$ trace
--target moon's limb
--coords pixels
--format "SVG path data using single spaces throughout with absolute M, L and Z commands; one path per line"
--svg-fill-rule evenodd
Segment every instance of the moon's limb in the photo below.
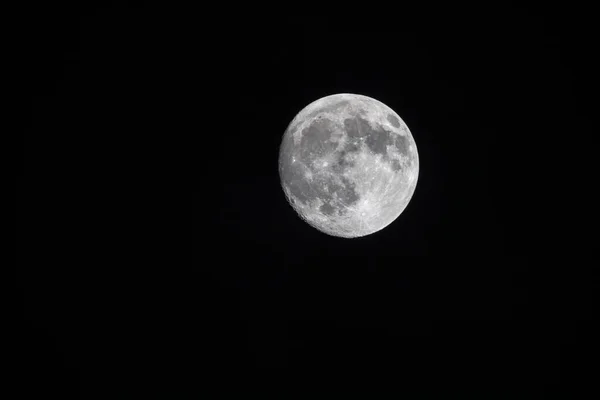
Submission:
M 350 238 L 368 235 L 382 229 L 391 223 L 404 211 L 414 192 L 418 178 L 419 162 L 416 144 L 406 124 L 391 108 L 376 100 L 366 96 L 351 94 L 338 94 L 319 99 L 305 107 L 292 121 L 285 132 L 280 151 L 280 173 L 282 185 L 288 199 L 294 208 L 305 221 L 319 230 L 330 235 Z

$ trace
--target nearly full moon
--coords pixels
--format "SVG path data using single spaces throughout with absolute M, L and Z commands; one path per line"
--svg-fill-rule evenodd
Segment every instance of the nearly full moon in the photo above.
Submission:
M 302 219 L 315 228 L 329 235 L 348 238 L 365 236 L 383 229 L 395 220 L 406 208 L 416 188 L 419 170 L 419 160 L 416 144 L 409 129 L 399 115 L 382 102 L 363 95 L 353 94 L 334 94 L 312 102 L 299 112 L 289 125 L 283 136 L 279 154 L 279 171 L 282 187 L 289 202 Z

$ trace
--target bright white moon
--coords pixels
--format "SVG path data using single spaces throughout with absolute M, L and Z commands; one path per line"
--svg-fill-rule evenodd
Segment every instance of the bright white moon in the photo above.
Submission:
M 354 94 L 336 94 L 319 99 L 300 111 L 292 121 L 284 134 L 279 153 L 279 170 L 282 186 L 287 198 L 300 217 L 312 226 L 329 235 L 348 238 L 365 236 L 380 230 L 392 223 L 406 208 L 414 192 L 418 179 L 419 161 L 416 143 L 404 121 L 388 106 L 370 97 Z

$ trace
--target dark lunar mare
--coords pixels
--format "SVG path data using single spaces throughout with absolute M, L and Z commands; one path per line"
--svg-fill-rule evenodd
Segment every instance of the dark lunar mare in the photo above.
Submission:
M 356 190 L 355 184 L 340 174 L 355 164 L 342 158 L 338 158 L 336 164 L 332 165 L 330 170 L 335 175 L 340 176 L 341 183 L 334 180 L 329 176 L 314 168 L 313 163 L 316 159 L 331 154 L 336 150 L 338 143 L 331 140 L 331 136 L 334 128 L 332 121 L 318 117 L 310 125 L 303 130 L 300 145 L 296 149 L 291 131 L 286 134 L 281 149 L 280 172 L 283 181 L 293 195 L 304 205 L 319 198 L 323 203 L 319 210 L 325 215 L 344 214 L 342 203 L 349 206 L 355 204 L 360 197 Z M 359 151 L 358 145 L 351 144 L 342 151 L 349 152 Z M 312 175 L 312 180 L 307 180 L 305 174 L 310 171 Z M 298 162 L 292 164 L 292 157 L 296 157 Z
M 409 146 L 410 145 L 409 140 L 407 136 L 395 135 L 394 141 L 394 145 L 399 153 L 404 156 L 412 158 L 410 153 Z M 393 170 L 397 171 L 396 169 Z
M 338 154 L 335 163 L 331 166 L 331 170 L 335 173 L 339 175 L 343 174 L 346 170 L 350 169 L 355 166 L 355 162 L 347 157 L 350 154 L 359 152 L 360 148 L 355 142 L 348 141 L 342 149 L 338 151 Z
M 366 120 L 357 115 L 357 117 L 345 119 L 344 124 L 347 134 L 355 143 L 364 138 L 364 140 L 368 148 L 375 154 L 380 154 L 385 157 L 387 156 L 387 150 L 386 146 L 393 144 L 393 133 L 389 131 L 380 125 L 375 128 L 372 128 L 367 120 Z
M 300 159 L 307 165 L 311 165 L 314 160 L 332 152 L 336 149 L 337 143 L 331 141 L 331 138 L 333 125 L 332 121 L 325 118 L 315 119 L 307 128 L 302 130 L 302 137 L 300 145 Z
M 387 114 L 386 118 L 394 128 L 399 128 L 400 126 L 400 122 L 398 118 L 391 114 Z
M 401 169 L 400 164 L 397 160 L 390 160 L 387 154 L 387 146 L 395 146 L 402 155 L 408 156 L 409 152 L 408 147 L 409 145 L 407 137 L 396 134 L 380 124 L 376 128 L 372 128 L 366 120 L 360 116 L 352 118 L 348 118 L 344 120 L 344 126 L 350 140 L 354 144 L 360 143 L 360 140 L 363 139 L 368 148 L 375 154 L 381 155 L 384 162 L 389 162 L 393 171 L 398 171 Z M 388 115 L 394 118 L 396 118 L 392 115 Z

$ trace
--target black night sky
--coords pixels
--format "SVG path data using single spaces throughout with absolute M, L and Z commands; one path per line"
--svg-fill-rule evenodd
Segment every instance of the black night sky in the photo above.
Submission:
M 217 9 L 111 2 L 103 7 L 59 7 L 29 10 L 16 37 L 21 54 L 15 60 L 23 94 L 23 155 L 17 171 L 17 322 L 9 346 L 17 351 L 13 369 L 21 398 L 104 399 L 154 398 L 171 399 L 225 398 L 230 395 L 337 396 L 444 398 L 448 396 L 541 398 L 587 392 L 598 356 L 594 330 L 592 262 L 586 260 L 594 240 L 584 232 L 592 217 L 583 211 L 591 200 L 582 192 L 596 181 L 585 177 L 593 127 L 591 99 L 593 44 L 589 10 L 511 6 L 406 5 L 393 9 L 350 9 L 341 14 L 305 10 L 301 16 L 282 9 Z M 410 128 L 419 149 L 420 171 L 417 188 L 406 210 L 395 222 L 375 234 L 351 240 L 327 236 L 303 222 L 286 201 L 279 182 L 277 163 L 282 134 L 298 111 L 317 98 L 336 93 L 358 93 L 378 99 L 396 111 Z

